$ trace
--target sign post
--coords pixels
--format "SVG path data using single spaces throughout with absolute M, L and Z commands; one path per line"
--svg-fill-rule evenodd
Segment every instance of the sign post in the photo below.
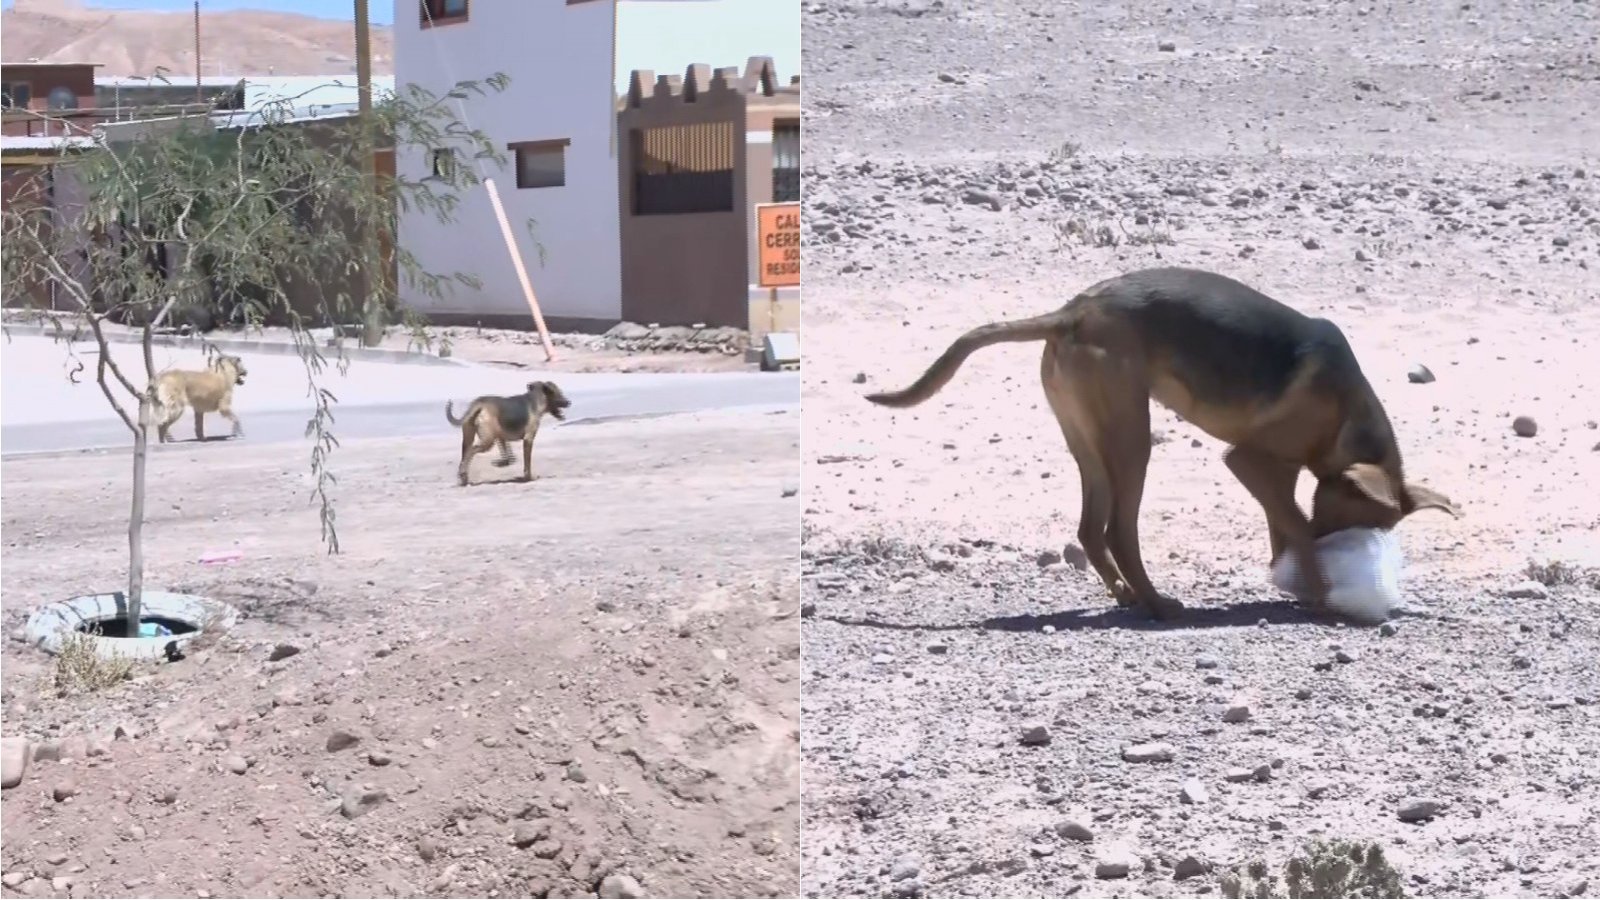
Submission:
M 775 331 L 778 288 L 800 286 L 801 239 L 800 226 L 800 204 L 796 202 L 756 204 L 758 256 L 758 286 L 769 289 L 769 331 Z

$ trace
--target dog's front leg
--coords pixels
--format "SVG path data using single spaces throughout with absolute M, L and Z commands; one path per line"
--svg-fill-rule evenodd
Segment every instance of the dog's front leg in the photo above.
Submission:
M 1274 563 L 1286 547 L 1295 553 L 1305 590 L 1304 598 L 1312 607 L 1320 609 L 1325 603 L 1328 588 L 1315 552 L 1314 536 L 1309 522 L 1295 501 L 1294 490 L 1300 466 L 1244 447 L 1235 447 L 1226 454 L 1224 462 L 1262 507 L 1267 519 Z

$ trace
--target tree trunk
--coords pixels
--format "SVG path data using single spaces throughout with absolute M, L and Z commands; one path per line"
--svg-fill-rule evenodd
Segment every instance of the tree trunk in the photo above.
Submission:
M 146 467 L 148 452 L 148 423 L 152 414 L 148 393 L 140 401 L 134 438 L 132 496 L 128 535 L 130 555 L 129 560 L 129 577 L 127 601 L 128 637 L 135 638 L 139 636 L 142 601 L 143 569 L 142 532 L 145 511 Z

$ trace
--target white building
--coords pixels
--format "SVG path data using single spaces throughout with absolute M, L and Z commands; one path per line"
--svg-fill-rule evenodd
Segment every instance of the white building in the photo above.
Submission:
M 396 86 L 401 92 L 412 83 L 440 95 L 457 82 L 503 73 L 511 78 L 507 90 L 467 98 L 457 110 L 469 127 L 485 133 L 506 157 L 506 165 L 483 164 L 499 190 L 544 316 L 555 329 L 613 324 L 621 317 L 618 161 L 614 144 L 619 90 L 632 68 L 678 69 L 704 59 L 737 60 L 774 50 L 756 45 L 775 32 L 798 53 L 799 17 L 795 0 L 416 0 L 396 3 L 395 40 Z M 478 187 L 463 197 L 453 224 L 440 224 L 427 212 L 402 214 L 398 238 L 428 272 L 469 273 L 482 281 L 481 291 L 456 284 L 441 298 L 429 297 L 407 283 L 399 286 L 400 302 L 436 320 L 526 326 L 531 316 L 486 191 Z M 406 178 L 426 178 L 437 161 L 430 148 L 406 147 L 397 149 L 396 174 Z M 662 62 L 662 53 L 686 57 Z

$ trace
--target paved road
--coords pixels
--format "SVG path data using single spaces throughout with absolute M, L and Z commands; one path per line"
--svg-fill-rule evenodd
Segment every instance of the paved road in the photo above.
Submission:
M 127 447 L 132 439 L 94 382 L 95 350 L 91 343 L 71 347 L 86 366 L 77 385 L 68 380 L 71 363 L 67 346 L 45 337 L 16 337 L 0 346 L 0 455 Z M 466 400 L 483 393 L 512 393 L 539 374 L 471 365 L 450 366 L 357 362 L 343 376 L 329 369 L 317 381 L 337 397 L 333 432 L 343 440 L 416 435 L 447 435 L 451 428 L 442 414 L 446 400 L 456 400 L 458 411 Z M 730 408 L 798 408 L 800 392 L 798 373 L 747 373 L 703 374 L 552 374 L 572 401 L 568 423 Z M 296 356 L 245 355 L 246 384 L 237 390 L 235 406 L 251 443 L 302 441 L 311 406 L 303 364 Z M 159 348 L 156 365 L 196 365 L 200 357 L 194 352 Z M 142 371 L 136 345 L 113 347 L 114 358 L 129 371 Z M 174 425 L 175 437 L 192 439 L 192 415 Z M 217 416 L 206 417 L 210 435 L 227 434 L 226 423 Z

